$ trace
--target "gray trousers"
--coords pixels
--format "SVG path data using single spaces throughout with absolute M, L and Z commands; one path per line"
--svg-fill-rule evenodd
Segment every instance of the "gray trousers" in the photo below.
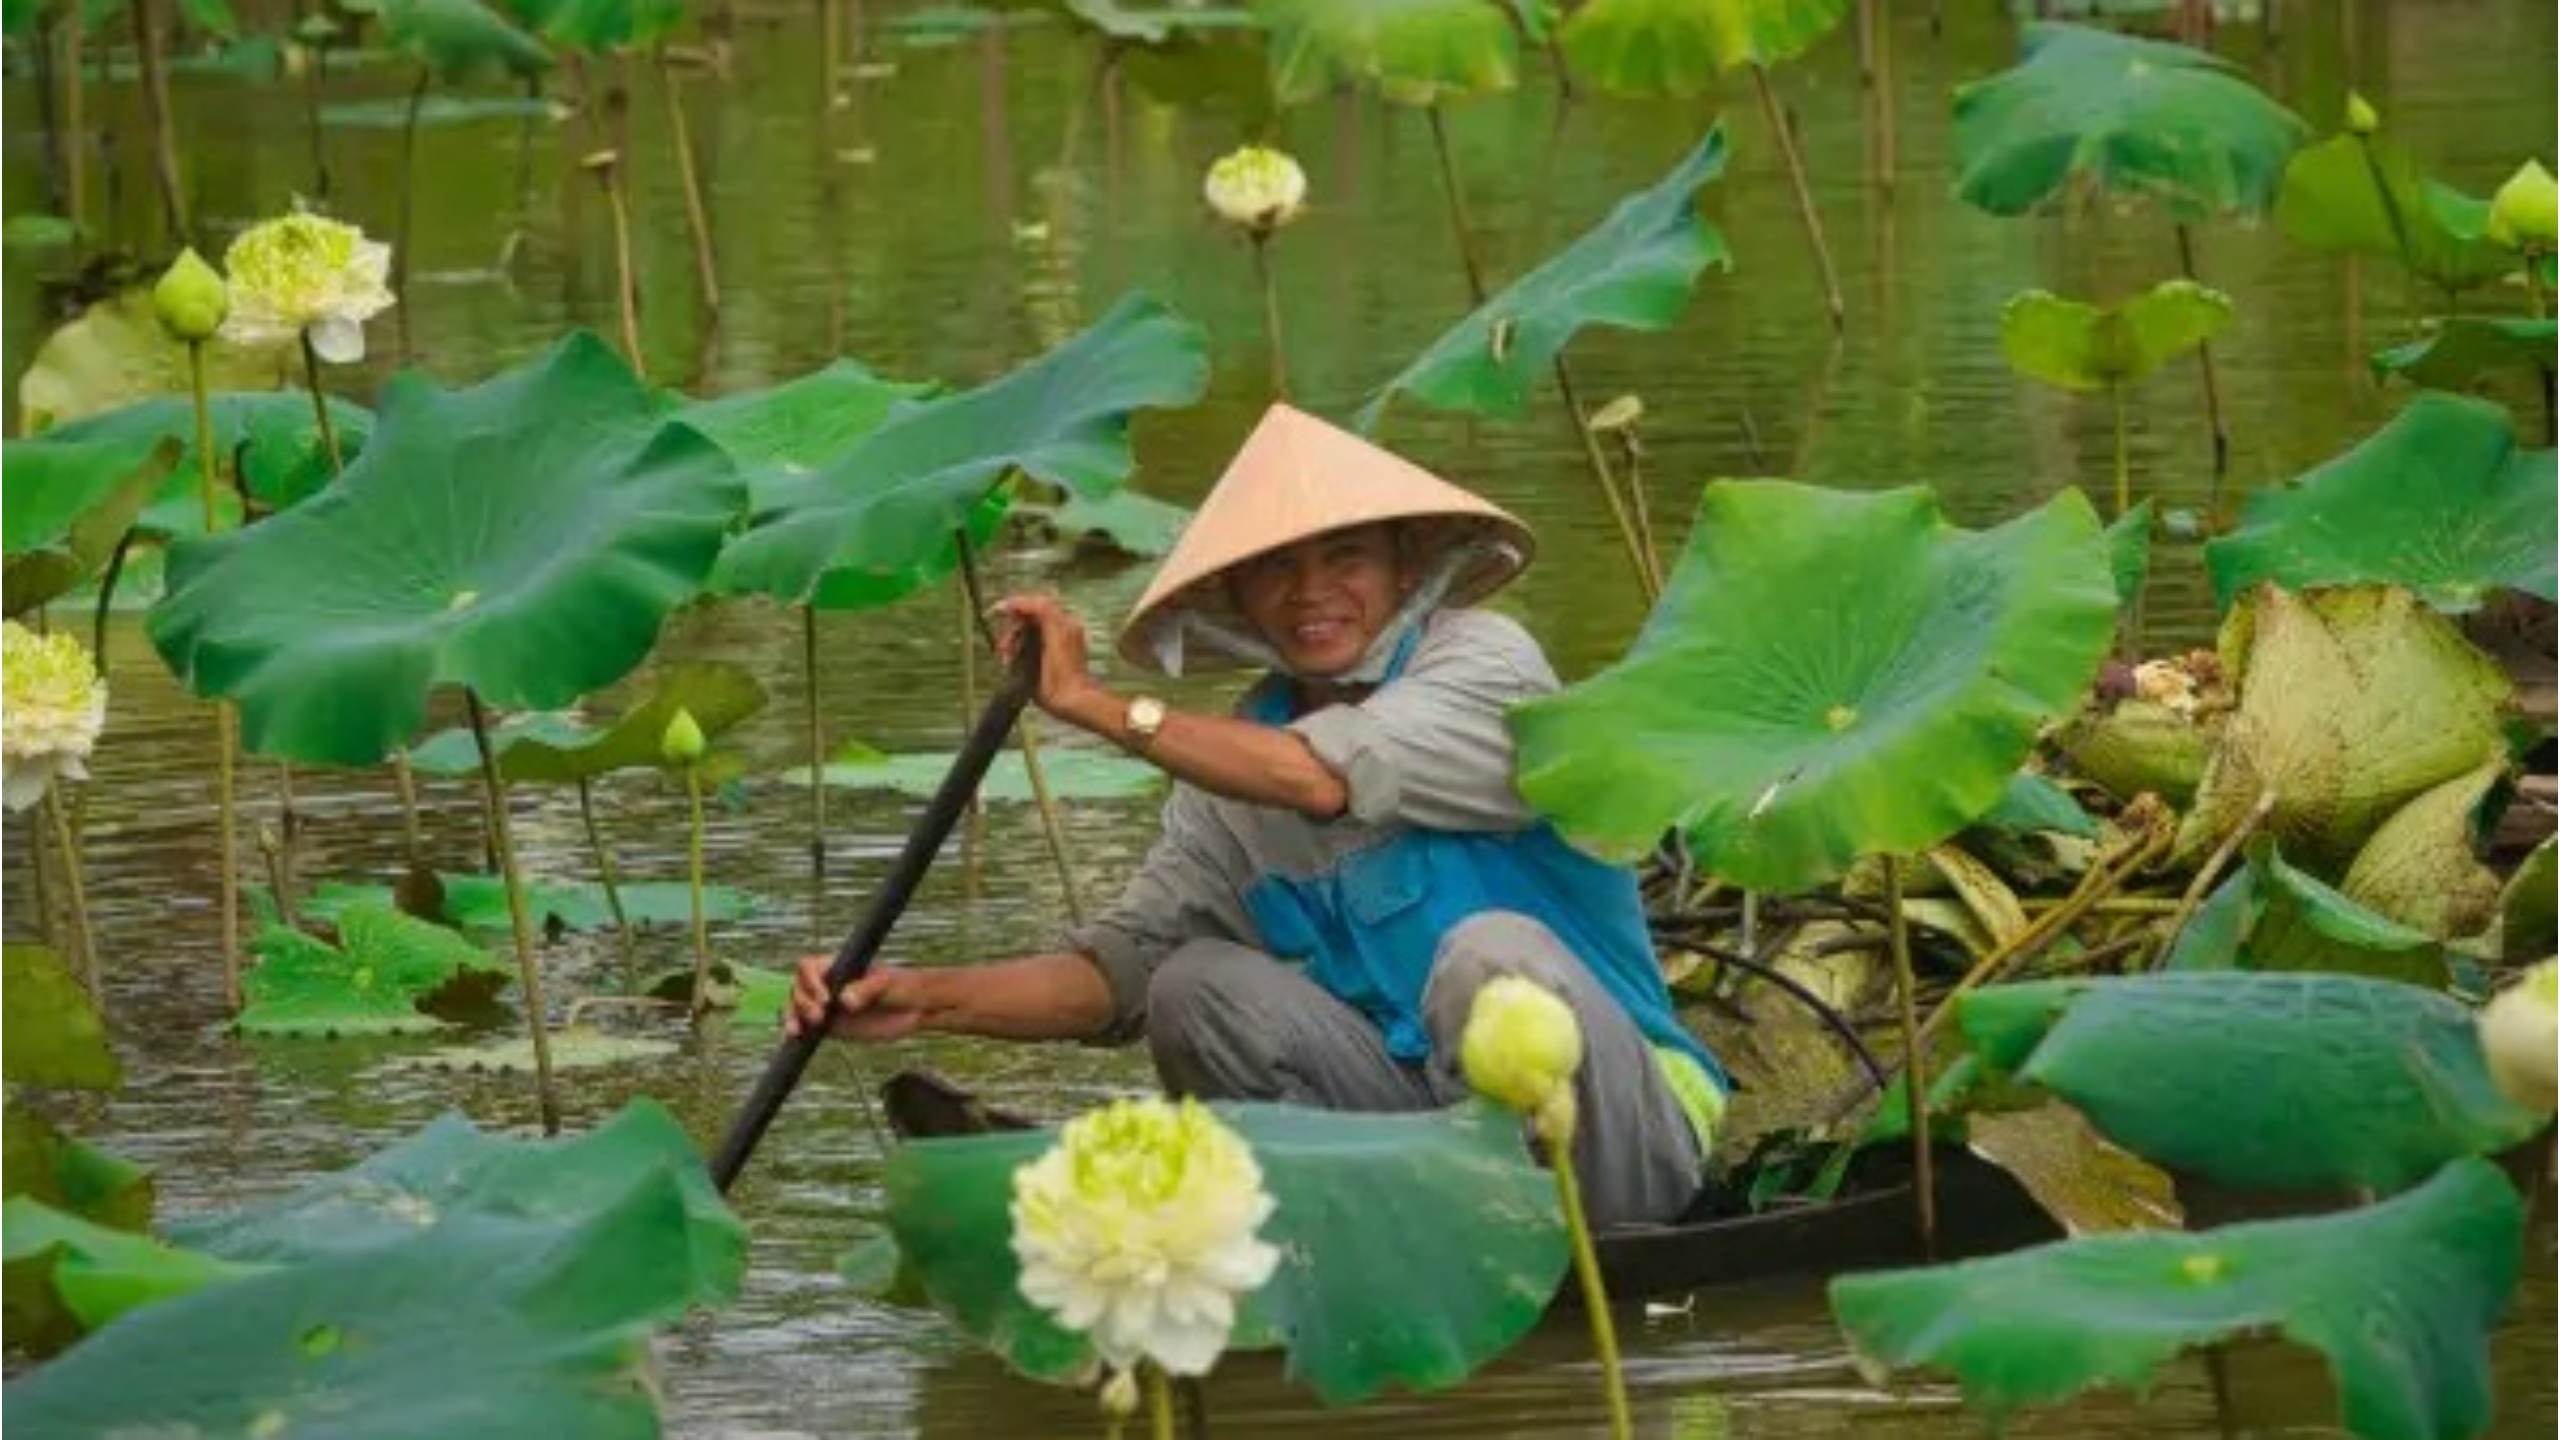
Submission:
M 1168 1093 L 1204 1098 L 1278 1101 L 1339 1110 L 1390 1111 L 1442 1108 L 1469 1094 L 1457 1062 L 1463 1027 L 1478 987 L 1496 975 L 1517 975 L 1544 985 L 1567 1001 L 1580 1021 L 1586 1053 L 1576 1081 L 1578 1120 L 1573 1159 L 1593 1224 L 1671 1220 L 1694 1198 L 1703 1178 L 1694 1132 L 1636 1024 L 1553 932 L 1533 917 L 1493 910 L 1473 916 L 1444 934 L 1422 1000 L 1432 1057 L 1422 1064 L 1400 1062 L 1386 1051 L 1382 1034 L 1367 1018 L 1310 980 L 1300 968 L 1231 941 L 1201 940 L 1184 945 L 1161 963 L 1149 983 L 1146 1032 L 1155 1066 Z

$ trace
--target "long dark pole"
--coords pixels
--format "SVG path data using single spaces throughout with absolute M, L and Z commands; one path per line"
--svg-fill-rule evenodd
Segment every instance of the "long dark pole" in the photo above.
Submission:
M 1015 723 L 1033 691 L 1039 667 L 1037 633 L 1025 631 L 1005 679 L 981 715 L 860 922 L 840 946 L 828 970 L 827 990 L 830 1013 L 841 990 L 865 974 L 970 800 L 995 755 L 1005 746 Z M 712 1176 L 723 1193 L 731 1187 L 823 1040 L 828 1026 L 823 1021 L 782 1042 L 736 1118 L 711 1165 Z

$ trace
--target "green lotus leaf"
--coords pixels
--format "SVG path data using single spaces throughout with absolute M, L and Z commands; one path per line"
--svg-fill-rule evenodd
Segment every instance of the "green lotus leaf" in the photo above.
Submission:
M 2106 533 L 2119 606 L 2130 610 L 2142 595 L 2148 574 L 2156 500 L 2146 498 L 2127 509 L 2108 525 Z
M 368 765 L 411 737 L 435 684 L 465 685 L 497 708 L 552 709 L 621 678 L 648 654 L 665 614 L 697 592 L 744 497 L 728 457 L 704 436 L 660 417 L 654 397 L 599 339 L 577 331 L 538 360 L 467 389 L 448 391 L 412 373 L 389 384 L 374 441 L 331 489 L 272 519 L 232 534 L 178 544 L 169 561 L 169 593 L 152 612 L 149 631 L 164 660 L 195 693 L 237 701 L 246 745 L 261 754 L 321 763 Z
M 1797 57 L 1829 33 L 1851 7 L 1847 0 L 1591 0 L 1573 11 L 1558 35 L 1563 54 L 1575 73 L 1609 94 L 1625 96 L 1693 96 L 1711 89 L 1721 71 L 1748 65 L 1774 65 Z
M 2190 970 L 2095 981 L 2042 981 L 1978 989 L 1959 1000 L 1959 1021 L 1968 1042 L 1992 1066 L 2050 1091 L 2083 1112 L 2109 1139 L 2152 1161 L 2241 1188 L 2297 1192 L 2405 1189 L 2457 1157 L 2503 1151 L 2533 1134 L 2543 1121 L 2505 1098 L 2489 1076 L 2469 1007 L 2436 991 L 2367 977 L 2329 973 Z
M 558 101 L 542 95 L 479 95 L 429 94 L 414 107 L 415 124 L 421 130 L 494 121 L 523 123 L 533 121 L 558 122 L 571 113 Z M 389 97 L 373 100 L 339 102 L 320 107 L 317 120 L 326 128 L 400 130 L 410 126 L 413 110 L 408 97 Z
M 2387 136 L 2342 133 L 2297 151 L 2287 166 L 2274 215 L 2288 236 L 2312 250 L 2389 258 L 2450 294 L 2511 274 L 2523 264 L 2518 252 L 2487 236 L 2488 204 L 2425 176 L 2408 150 Z
M 1128 556 L 1155 558 L 1167 554 L 1191 519 L 1192 509 L 1124 488 L 1096 501 L 1070 495 L 1056 505 L 1020 505 L 1012 512 L 1038 528 L 1082 545 L 1097 545 Z
M 1254 9 L 1265 29 L 1271 91 L 1281 106 L 1303 103 L 1343 86 L 1371 87 L 1391 103 L 1417 106 L 1512 89 L 1518 81 L 1519 31 L 1503 6 L 1482 0 L 1257 0 Z
M 2242 947 L 2263 911 L 2256 871 L 2244 865 L 2234 870 L 2199 904 L 2183 926 L 2170 940 L 2158 966 L 2163 971 L 2224 970 L 2242 968 Z
M 234 1023 L 245 1034 L 282 1036 L 432 1033 L 446 1023 L 427 1011 L 485 1005 L 514 975 L 513 967 L 453 930 L 405 915 L 383 903 L 361 903 L 341 909 L 334 917 L 341 941 L 334 948 L 299 931 L 277 926 L 266 929 L 252 942 L 261 962 L 242 978 L 247 1004 Z
M 1667 330 L 1685 309 L 1697 274 L 1709 264 L 1730 269 L 1730 255 L 1722 235 L 1697 215 L 1697 191 L 1721 174 L 1727 148 L 1720 123 L 1660 182 L 1621 200 L 1606 220 L 1492 297 L 1444 333 L 1369 400 L 1357 420 L 1361 430 L 1374 432 L 1389 400 L 1400 393 L 1436 409 L 1453 409 L 1502 418 L 1518 418 L 1558 352 L 1586 325 L 1599 324 L 1643 332 Z
M 839 609 L 905 593 L 948 566 L 954 532 L 983 523 L 1003 479 L 1016 470 L 1079 495 L 1098 497 L 1117 487 L 1134 465 L 1126 433 L 1135 410 L 1189 404 L 1206 384 L 1205 336 L 1200 328 L 1152 298 L 1133 294 L 1079 336 L 994 382 L 902 410 L 848 449 L 807 474 L 783 478 L 756 500 L 753 522 L 723 553 L 714 588 Z
M 620 49 L 646 50 L 663 42 L 682 24 L 685 14 L 684 0 L 518 0 L 512 8 L 520 20 L 554 46 L 591 56 L 603 56 Z
M 122 1075 L 97 1008 L 79 981 L 52 950 L 42 945 L 13 943 L 0 947 L 0 1074 L 8 1084 L 113 1091 L 121 1086 Z
M 384 40 L 391 48 L 432 69 L 439 78 L 448 82 L 499 71 L 519 77 L 535 77 L 550 67 L 553 59 L 544 45 L 477 0 L 375 0 L 375 12 L 381 22 Z
M 602 931 L 615 923 L 601 884 L 528 877 L 524 884 L 529 917 L 537 927 L 582 932 Z M 470 931 L 506 932 L 512 925 L 502 876 L 441 871 L 437 877 L 443 893 L 441 916 L 447 923 Z M 690 889 L 683 881 L 623 881 L 618 887 L 626 918 L 635 926 L 690 924 Z M 382 885 L 324 881 L 299 900 L 298 912 L 306 918 L 336 925 L 349 910 L 366 905 L 391 906 L 391 888 Z M 750 919 L 766 907 L 760 897 L 732 887 L 714 884 L 704 886 L 705 915 L 711 920 L 726 921 Z M 262 886 L 247 890 L 252 908 L 274 922 L 273 899 Z
M 1259 1233 L 1283 1252 L 1278 1271 L 1242 1307 L 1231 1349 L 1286 1344 L 1292 1373 L 1331 1405 L 1359 1401 L 1395 1384 L 1420 1391 L 1455 1384 L 1518 1340 L 1544 1313 L 1567 1262 L 1551 1180 L 1530 1161 L 1515 1117 L 1473 1100 L 1447 1111 L 1360 1115 L 1267 1104 L 1223 1104 L 1213 1107 L 1249 1143 L 1277 1208 Z M 1032 1378 L 1073 1384 L 1093 1368 L 1097 1360 L 1082 1336 L 1062 1329 L 1022 1297 L 1010 1233 L 1011 1174 L 1053 1144 L 1055 1133 L 1041 1130 L 911 1142 L 892 1152 L 885 1176 L 889 1223 L 902 1253 L 938 1306 L 968 1333 Z
M 325 1434 L 347 1438 L 518 1434 L 637 1437 L 660 1433 L 648 1338 L 705 1297 L 691 1242 L 704 1226 L 681 1169 L 661 1161 L 626 1173 L 618 1196 L 568 1220 L 454 1214 L 408 1236 L 239 1279 L 135 1312 L 9 1388 L 10 1409 L 39 1434 Z M 735 1295 L 735 1264 L 710 1299 Z
M 179 0 L 179 9 L 189 23 L 222 41 L 238 39 L 242 29 L 226 0 Z
M 216 447 L 251 494 L 268 510 L 282 510 L 298 503 L 333 480 L 336 470 L 321 439 L 308 396 L 294 392 L 228 392 L 209 396 L 208 410 Z M 205 534 L 201 488 L 195 454 L 195 416 L 191 399 L 157 396 L 52 427 L 32 439 L 11 443 L 10 453 L 46 463 L 67 463 L 48 452 L 74 446 L 101 460 L 121 448 L 167 442 L 179 446 L 177 464 L 156 489 L 137 523 L 142 530 L 159 538 Z M 373 415 L 365 408 L 333 398 L 329 403 L 333 429 L 344 457 L 358 456 L 372 433 Z M 217 488 L 217 512 L 225 529 L 240 523 L 238 490 L 227 480 Z
M 43 212 L 21 212 L 10 216 L 0 224 L 0 244 L 11 248 L 50 249 L 69 247 L 79 238 L 80 228 L 67 217 Z
M 7 1195 L 24 1194 L 71 1215 L 114 1228 L 138 1231 L 149 1225 L 155 1202 L 155 1187 L 149 1172 L 138 1164 L 63 1133 L 39 1113 L 13 1099 L 0 1109 L 0 1129 L 5 1129 L 5 1161 L 0 1163 Z
M 232 1263 L 165 1244 L 146 1235 L 93 1222 L 24 1194 L 13 1194 L 0 1212 L 0 1273 L 5 1275 L 10 1342 L 43 1352 L 59 1348 L 84 1331 L 95 1330 L 134 1310 L 258 1273 L 265 1267 Z M 10 1386 L 11 1409 L 22 1403 L 18 1385 Z
M 1041 751 L 1042 774 L 1053 800 L 1098 801 L 1141 798 L 1159 794 L 1165 785 L 1164 772 L 1141 760 L 1099 748 L 1046 746 Z M 848 745 L 821 769 L 821 782 L 832 787 L 887 792 L 918 799 L 933 796 L 952 767 L 954 752 L 920 752 L 892 755 Z M 1035 798 L 1018 751 L 998 755 L 978 785 L 977 798 L 987 803 L 1027 803 Z M 781 773 L 781 777 L 799 785 L 807 784 L 806 766 Z
M 2207 767 L 2212 735 L 2192 720 L 2156 703 L 2128 698 L 2102 710 L 2082 713 L 2057 735 L 2056 744 L 2078 774 L 2099 784 L 2121 800 L 2129 801 L 2143 792 L 2156 793 L 2175 807 L 2190 801 Z
M 732 455 L 746 479 L 753 504 L 762 509 L 777 488 L 815 470 L 877 429 L 887 418 L 913 408 L 940 390 L 934 382 L 904 382 L 879 377 L 859 362 L 846 357 L 803 376 L 771 386 L 685 404 L 675 416 L 714 440 Z
M 0 563 L 0 600 L 12 618 L 43 605 L 99 575 L 124 543 L 177 461 L 177 444 L 109 441 L 46 444 L 41 441 L 17 441 L 7 445 L 8 485 L 0 493 L 0 533 L 5 533 L 6 560 Z
M 156 319 L 149 285 L 132 288 L 93 305 L 43 339 L 19 382 L 20 434 L 33 435 L 62 424 L 153 397 L 178 396 L 183 406 L 190 384 L 186 346 L 170 338 Z M 208 386 L 215 391 L 270 391 L 299 379 L 280 370 L 276 356 L 236 346 L 218 338 L 206 344 Z M 187 439 L 193 440 L 191 411 Z
M 1511 709 L 1520 793 L 1578 843 L 1606 857 L 1633 858 L 1677 827 L 1701 867 L 1748 889 L 1788 892 L 1839 874 L 1863 854 L 1915 854 L 1982 816 L 2000 801 L 2041 726 L 2076 703 L 2110 644 L 2115 611 L 2107 550 L 2094 512 L 2074 490 L 1994 529 L 1968 532 L 1946 522 L 1925 486 L 1863 494 L 1771 481 L 1718 481 L 1707 486 L 1670 587 L 1624 659 L 1562 693 Z
M 2396 922 L 2440 940 L 2468 936 L 2484 931 L 2497 915 L 2501 881 L 2475 854 L 2484 806 L 2508 772 L 2504 755 L 2418 795 L 2375 829 L 2346 871 L 2337 888 L 2346 897 Z
M 666 769 L 659 745 L 668 724 L 679 709 L 691 714 L 707 738 L 715 738 L 760 711 L 768 698 L 762 685 L 745 669 L 725 661 L 671 663 L 658 675 L 649 695 L 607 727 L 593 730 L 558 714 L 538 713 L 512 729 L 502 724 L 490 737 L 503 776 L 513 782 L 572 783 L 624 769 Z M 442 732 L 412 752 L 411 765 L 424 772 L 451 775 L 476 774 L 479 769 L 477 746 L 467 727 Z
M 1999 800 L 1974 823 L 2017 835 L 2049 831 L 2093 840 L 2100 834 L 2097 823 L 2067 791 L 2046 776 L 2022 771 L 2011 777 Z
M 2167 280 L 2110 308 L 2063 298 L 2042 290 L 2021 291 L 2004 306 L 2001 322 L 2002 350 L 2011 367 L 2021 374 L 2061 388 L 2096 392 L 2145 378 L 2166 363 L 2195 349 L 2226 328 L 2233 310 L 2228 296 L 2187 280 Z
M 1954 96 L 1954 150 L 1959 198 L 1996 215 L 2019 215 L 2055 199 L 2076 184 L 2112 193 L 2158 197 L 2179 217 L 2262 212 L 2273 202 L 2288 159 L 2308 131 L 2299 119 L 2248 82 L 2234 65 L 2197 49 L 2065 24 L 2030 23 L 2023 28 L 2021 63 L 2006 72 L 1959 87 Z
M 2548 520 L 2560 507 L 2560 475 L 2551 449 L 2520 449 L 2503 409 L 2486 401 L 2428 391 L 2412 399 L 2392 420 L 2352 449 L 2285 483 L 2250 495 L 2237 530 L 2207 543 L 2206 560 L 2220 606 L 2262 580 L 2292 588 L 2363 583 L 2405 584 L 2441 610 L 2473 610 L 2497 587 L 2512 587 L 2549 600 L 2560 594 L 2560 555 Z
M 2517 370 L 2536 377 L 2549 377 L 2554 369 L 2555 340 L 2560 337 L 2560 321 L 2515 316 L 2449 316 L 2438 319 L 2425 337 L 2373 353 L 2369 363 L 2377 382 L 2394 376 L 2425 388 L 2463 391 L 2479 385 L 2485 376 L 2503 370 Z
M 2241 1224 L 2203 1232 L 2099 1235 L 1941 1267 L 1842 1276 L 1830 1282 L 1829 1301 L 1863 1368 L 1878 1371 L 1923 1365 L 1955 1374 L 1969 1403 L 1998 1419 L 2021 1406 L 2054 1403 L 2095 1385 L 2141 1386 L 2180 1351 L 2270 1331 L 2318 1352 L 2330 1363 L 2346 1430 L 2362 1437 L 2461 1437 L 2484 1433 L 2494 1404 L 2488 1340 L 2516 1287 L 2522 1254 L 2524 1208 L 2509 1183 L 2488 1162 L 2463 1159 L 2420 1188 L 2387 1203 L 2333 1214 Z
M 2340 875 L 2379 823 L 2423 792 L 2476 768 L 2506 748 L 2501 723 L 2513 686 L 2501 668 L 2405 589 L 2365 586 L 2295 594 L 2262 584 L 2224 621 L 2223 673 L 2236 677 L 2238 705 L 2219 730 L 2172 856 L 2190 863 L 2242 822 L 2264 790 L 2275 796 L 2264 827 L 2290 856 L 2317 875 Z
M 2401 922 L 2286 862 L 2274 844 L 2259 842 L 2250 847 L 2248 868 L 2258 900 L 2257 913 L 2242 946 L 2237 968 L 2277 971 L 2309 971 L 2361 975 L 2441 990 L 2448 980 L 2444 954 L 2435 936 Z
M 1225 6 L 1138 9 L 1125 6 L 1114 0 L 1062 0 L 1066 14 L 1110 41 L 1160 47 L 1205 32 L 1258 30 L 1260 22 L 1250 10 Z
M 2524 963 L 2553 954 L 2560 925 L 2555 925 L 2555 892 L 2560 892 L 2560 864 L 2555 864 L 2555 840 L 2548 837 L 2532 851 L 2507 882 L 2499 900 L 2501 958 L 2511 963 Z

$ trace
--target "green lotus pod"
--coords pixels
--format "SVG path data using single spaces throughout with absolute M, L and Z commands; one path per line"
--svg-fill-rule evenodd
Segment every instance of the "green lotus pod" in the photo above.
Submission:
M 2337 887 L 2347 897 L 2391 919 L 2445 940 L 2485 931 L 2498 912 L 2501 885 L 2498 877 L 2473 854 L 2476 818 L 2491 789 L 2506 775 L 2506 757 L 2500 755 L 2419 795 L 2381 824 L 2357 855 Z
M 2359 93 L 2350 91 L 2347 98 L 2344 115 L 2344 127 L 2349 133 L 2361 136 L 2376 133 L 2381 125 L 2377 109 Z
M 669 764 L 687 768 L 700 760 L 707 751 L 707 740 L 701 727 L 688 710 L 679 707 L 668 722 L 661 736 L 660 752 Z
M 159 322 L 172 337 L 186 343 L 201 343 L 214 337 L 230 309 L 228 289 L 221 275 L 189 246 L 172 262 L 152 290 L 153 309 Z
M 2453 623 L 2399 587 L 2360 586 L 2292 593 L 2264 584 L 2249 594 L 2226 621 L 2220 642 L 2225 673 L 2236 678 L 2239 701 L 2212 751 L 2173 857 L 2192 864 L 2241 822 L 2265 789 L 2275 796 L 2264 826 L 2297 862 L 2322 877 L 2338 875 L 2381 822 L 2422 793 L 2503 754 L 2502 716 L 2513 695 L 2512 683 L 2496 663 L 2465 640 Z
M 2547 250 L 2560 240 L 2560 186 L 2555 185 L 2554 177 L 2536 161 L 2528 159 L 2492 196 L 2487 232 L 2494 239 L 2511 246 Z
M 2055 742 L 2074 770 L 2126 801 L 2148 791 L 2179 807 L 2191 800 L 2203 775 L 2215 733 L 2157 703 L 2129 698 L 2105 713 L 2086 713 L 2057 735 Z

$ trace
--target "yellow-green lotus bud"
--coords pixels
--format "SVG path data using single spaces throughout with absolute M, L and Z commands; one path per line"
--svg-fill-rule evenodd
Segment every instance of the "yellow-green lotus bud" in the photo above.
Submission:
M 1204 186 L 1204 196 L 1211 209 L 1227 222 L 1264 235 L 1292 221 L 1302 206 L 1307 187 L 1306 175 L 1296 161 L 1286 153 L 1268 147 L 1246 146 L 1221 158 L 1210 167 Z
M 2538 1114 L 2550 1115 L 2555 1110 L 2555 1091 L 2560 1091 L 2560 1079 L 2555 1078 L 2555 1064 L 2560 1064 L 2560 964 L 2548 959 L 2531 968 L 2522 980 L 2502 991 L 2480 1011 L 2477 1023 L 2491 1075 L 2500 1090 L 2520 1105 Z
M 1140 1399 L 1138 1382 L 1133 1368 L 1115 1369 L 1098 1393 L 1099 1405 L 1106 1415 L 1114 1420 L 1125 1420 L 1136 1413 Z
M 2379 113 L 2361 94 L 2350 91 L 2347 98 L 2345 114 L 2345 128 L 2350 133 L 2361 136 L 2374 134 L 2380 127 Z
M 707 741 L 703 731 L 688 709 L 679 707 L 664 729 L 661 740 L 661 754 L 669 764 L 679 766 L 689 766 L 701 759 L 707 751 Z
M 211 339 L 229 313 L 229 290 L 221 275 L 191 248 L 184 249 L 155 285 L 152 294 L 154 310 L 159 322 L 172 337 L 189 344 Z
M 2493 198 L 2487 225 L 2488 235 L 2502 244 L 2521 249 L 2550 250 L 2560 238 L 2560 187 L 2555 187 L 2554 177 L 2536 161 L 2528 160 L 2500 187 Z
M 1474 998 L 1461 1039 L 1460 1058 L 1466 1081 L 1478 1092 L 1533 1119 L 1541 1136 L 1556 1145 L 1569 1139 L 1574 1123 L 1570 1084 L 1582 1060 L 1582 1039 L 1573 1010 L 1549 989 L 1519 976 L 1499 976 L 1483 984 Z

